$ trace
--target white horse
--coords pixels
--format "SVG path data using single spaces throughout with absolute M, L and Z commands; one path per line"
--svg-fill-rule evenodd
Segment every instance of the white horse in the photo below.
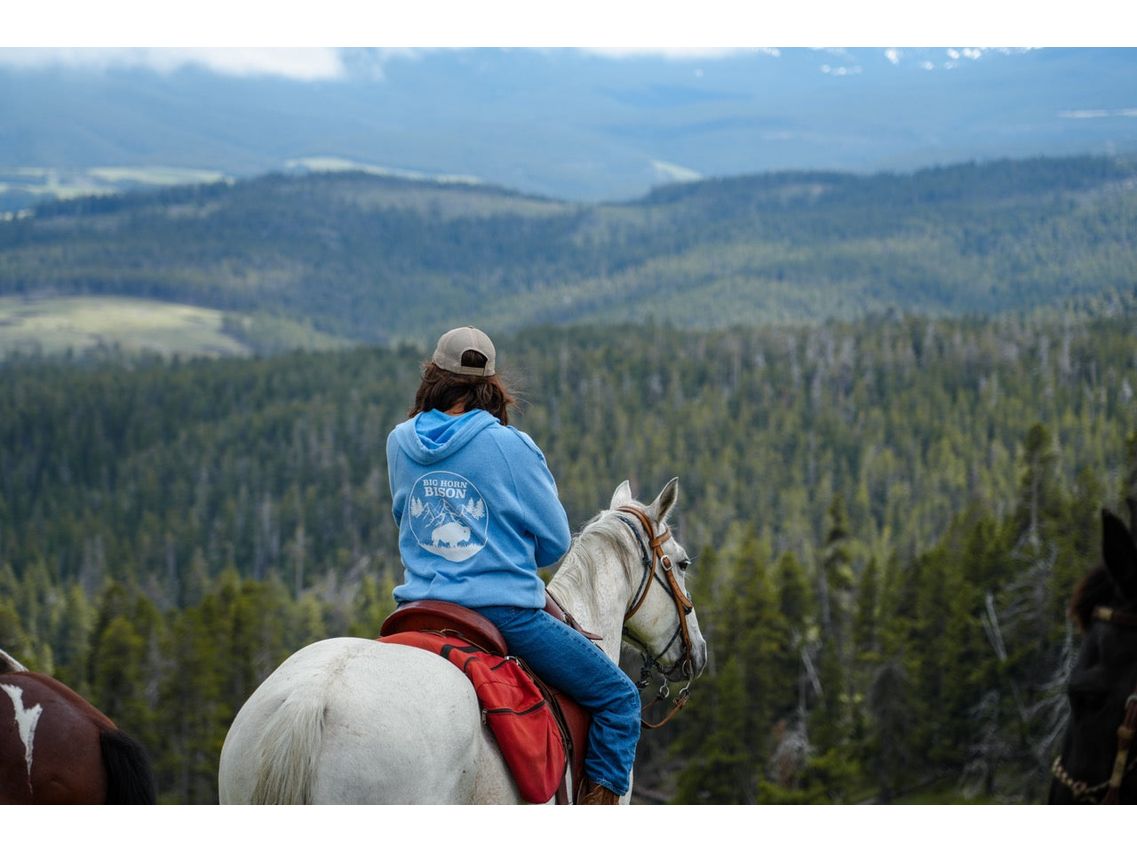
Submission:
M 441 657 L 414 647 L 343 637 L 316 642 L 292 655 L 262 683 L 239 711 L 226 737 L 220 758 L 219 795 L 221 804 L 279 803 L 476 804 L 524 802 L 481 715 L 475 691 L 463 672 Z M 706 664 L 706 646 L 686 593 L 683 574 L 690 560 L 682 547 L 669 535 L 666 520 L 679 492 L 674 478 L 650 505 L 635 503 L 627 480 L 616 489 L 610 506 L 584 527 L 549 585 L 550 593 L 584 628 L 603 637 L 599 646 L 617 663 L 623 640 L 641 649 L 670 680 L 692 680 Z

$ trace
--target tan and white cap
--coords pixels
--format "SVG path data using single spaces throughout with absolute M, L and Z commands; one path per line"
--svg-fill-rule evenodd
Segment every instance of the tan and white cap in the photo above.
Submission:
M 439 338 L 431 363 L 444 370 L 457 374 L 477 376 L 492 376 L 495 372 L 495 348 L 490 338 L 482 331 L 471 326 L 453 328 Z M 462 355 L 470 349 L 486 357 L 485 367 L 462 366 Z

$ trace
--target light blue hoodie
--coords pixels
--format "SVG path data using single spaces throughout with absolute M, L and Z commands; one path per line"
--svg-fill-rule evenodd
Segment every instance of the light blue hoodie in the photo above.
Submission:
M 539 608 L 545 604 L 545 589 L 536 569 L 555 563 L 568 551 L 571 539 L 567 518 L 542 452 L 524 432 L 500 424 L 495 416 L 478 409 L 454 417 L 432 409 L 396 426 L 387 439 L 387 458 L 395 521 L 400 525 L 399 545 L 405 572 L 404 582 L 393 591 L 398 603 L 435 598 L 471 607 L 502 605 Z

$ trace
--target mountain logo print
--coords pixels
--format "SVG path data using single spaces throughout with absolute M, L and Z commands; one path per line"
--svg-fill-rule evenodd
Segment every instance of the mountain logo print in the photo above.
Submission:
M 420 547 L 431 553 L 453 562 L 465 561 L 482 550 L 487 542 L 489 515 L 485 502 L 477 488 L 465 477 L 449 472 L 432 472 L 419 478 L 411 489 L 408 505 L 412 531 Z

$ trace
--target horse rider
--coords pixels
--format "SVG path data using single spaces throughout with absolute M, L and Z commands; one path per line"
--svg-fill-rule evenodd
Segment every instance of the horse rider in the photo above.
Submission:
M 586 782 L 581 804 L 615 804 L 628 790 L 640 728 L 640 695 L 633 681 L 589 639 L 543 610 L 547 595 L 537 569 L 559 563 L 572 544 L 568 521 L 543 453 L 527 434 L 509 425 L 509 411 L 517 402 L 496 371 L 496 352 L 490 337 L 474 327 L 457 327 L 440 336 L 406 419 L 387 436 L 387 463 L 405 580 L 393 590 L 398 604 L 427 599 L 447 601 L 473 609 L 497 626 L 513 654 L 522 659 L 544 681 L 572 697 L 593 714 L 584 765 Z

